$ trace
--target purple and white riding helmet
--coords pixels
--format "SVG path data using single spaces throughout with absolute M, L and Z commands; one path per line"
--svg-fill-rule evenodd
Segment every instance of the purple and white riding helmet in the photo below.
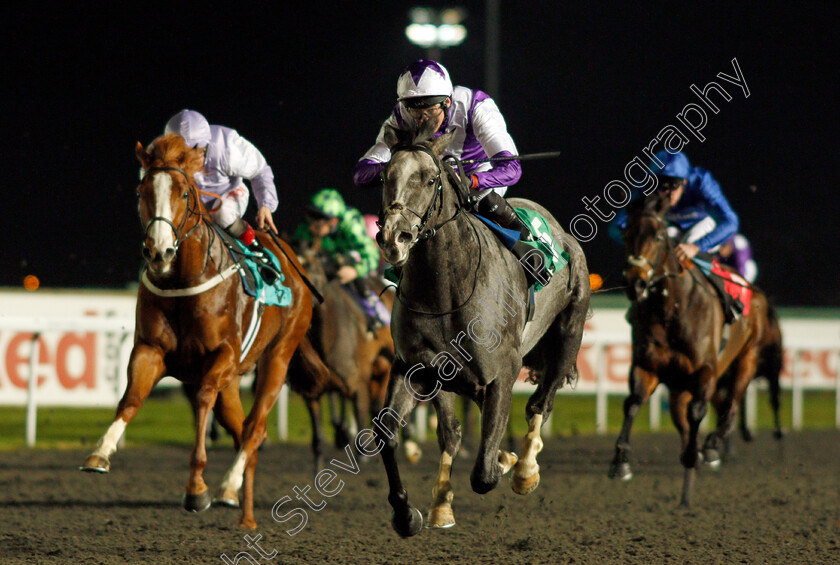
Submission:
M 424 106 L 431 106 L 439 103 L 452 95 L 453 87 L 449 74 L 445 67 L 436 61 L 421 59 L 410 64 L 399 77 L 397 85 L 398 100 L 409 107 L 412 100 L 421 99 Z

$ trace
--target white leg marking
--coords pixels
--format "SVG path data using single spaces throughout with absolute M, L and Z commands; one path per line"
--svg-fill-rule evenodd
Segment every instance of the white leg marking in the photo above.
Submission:
M 231 490 L 236 493 L 241 487 L 243 483 L 243 478 L 244 472 L 247 462 L 247 454 L 242 450 L 240 450 L 235 460 L 233 465 L 225 475 L 221 485 L 220 490 Z
M 117 450 L 117 444 L 125 429 L 127 424 L 124 420 L 118 417 L 111 425 L 103 437 L 99 441 L 96 449 L 93 454 L 107 459 Z
M 528 478 L 539 472 L 539 466 L 536 459 L 537 455 L 543 448 L 543 442 L 540 436 L 540 430 L 543 418 L 542 414 L 536 414 L 529 424 L 529 432 L 526 436 L 523 442 L 523 456 L 514 468 L 514 474 L 521 478 Z

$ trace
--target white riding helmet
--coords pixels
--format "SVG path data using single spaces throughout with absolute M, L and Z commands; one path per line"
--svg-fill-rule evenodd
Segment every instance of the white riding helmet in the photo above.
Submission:
M 205 147 L 209 143 L 211 138 L 210 125 L 204 116 L 195 111 L 185 109 L 173 116 L 166 124 L 164 134 L 173 133 L 182 136 L 189 147 Z
M 448 71 L 438 62 L 431 60 L 418 60 L 407 67 L 399 77 L 397 87 L 398 101 L 403 102 L 419 98 L 428 99 L 426 105 L 433 105 L 441 102 L 452 95 L 453 87 Z

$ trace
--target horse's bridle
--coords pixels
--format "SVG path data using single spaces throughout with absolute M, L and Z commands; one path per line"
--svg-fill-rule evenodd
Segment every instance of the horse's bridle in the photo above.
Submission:
M 414 145 L 405 145 L 394 147 L 391 151 L 391 155 L 403 151 L 421 151 L 431 157 L 437 169 L 435 192 L 433 198 L 422 215 L 404 204 L 404 208 L 419 218 L 420 224 L 412 224 L 400 209 L 400 214 L 407 222 L 418 230 L 413 243 L 432 238 L 440 228 L 452 221 L 464 211 L 460 201 L 456 212 L 452 217 L 437 225 L 427 230 L 426 228 L 434 209 L 440 200 L 442 208 L 442 191 L 443 187 L 442 176 L 444 169 L 454 180 L 458 178 L 451 167 L 444 167 L 441 161 L 431 148 L 425 145 L 418 144 Z M 382 229 L 382 223 L 378 221 L 377 226 Z
M 463 194 L 465 189 L 461 179 L 465 177 L 460 162 L 455 161 L 462 175 L 457 175 L 451 165 L 441 161 L 430 147 L 418 144 L 398 146 L 391 150 L 392 158 L 395 153 L 402 151 L 421 151 L 429 155 L 433 160 L 437 168 L 435 195 L 422 215 L 407 206 L 402 206 L 420 219 L 420 224 L 413 225 L 400 209 L 400 215 L 413 227 L 417 227 L 418 231 L 412 244 L 418 241 L 431 239 L 442 227 L 458 218 L 465 210 L 469 198 Z M 443 206 L 443 183 L 442 176 L 444 169 L 449 176 L 458 197 L 457 210 L 450 218 L 433 227 L 426 230 L 426 226 L 430 219 L 433 210 L 439 199 L 441 210 Z M 482 253 L 481 239 L 473 222 L 469 222 L 479 246 L 478 258 L 474 275 L 472 289 L 467 298 L 458 306 L 447 311 L 439 312 L 429 312 L 411 307 L 401 296 L 399 282 L 397 285 L 396 296 L 408 310 L 419 314 L 437 316 L 452 314 L 463 308 L 471 299 L 477 286 L 478 274 L 481 265 Z M 381 221 L 377 221 L 377 225 L 381 230 L 383 226 Z
M 681 265 L 679 273 L 668 273 L 667 268 L 662 269 L 662 273 L 657 275 L 671 251 L 670 239 L 666 231 L 657 251 L 656 259 L 652 263 L 644 256 L 629 255 L 627 261 L 631 266 L 643 269 L 647 267 L 645 274 L 645 290 L 653 288 L 664 279 L 681 276 L 684 273 Z M 655 219 L 660 226 L 666 223 L 660 216 L 647 212 L 639 216 Z
M 170 172 L 176 172 L 182 174 L 187 181 L 189 189 L 186 196 L 187 202 L 187 212 L 185 213 L 179 226 L 177 228 L 172 221 L 167 218 L 159 216 L 155 216 L 149 221 L 144 230 L 144 236 L 148 237 L 148 233 L 154 223 L 158 221 L 168 224 L 172 229 L 175 236 L 174 246 L 176 254 L 181 243 L 189 237 L 200 225 L 202 221 L 197 221 L 193 227 L 183 234 L 181 233 L 186 225 L 189 217 L 195 214 L 202 215 L 197 205 L 198 196 L 193 194 L 193 190 L 198 191 L 186 171 L 179 168 L 168 166 L 160 166 L 147 169 L 147 174 L 153 172 L 161 171 Z M 193 198 L 195 201 L 195 209 L 191 206 Z

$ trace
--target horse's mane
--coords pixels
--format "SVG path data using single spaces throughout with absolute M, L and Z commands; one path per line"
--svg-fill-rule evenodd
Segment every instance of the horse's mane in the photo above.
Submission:
M 150 167 L 175 166 L 185 171 L 190 178 L 197 172 L 203 169 L 204 155 L 202 151 L 188 146 L 182 137 L 176 134 L 165 134 L 155 139 L 146 149 Z

